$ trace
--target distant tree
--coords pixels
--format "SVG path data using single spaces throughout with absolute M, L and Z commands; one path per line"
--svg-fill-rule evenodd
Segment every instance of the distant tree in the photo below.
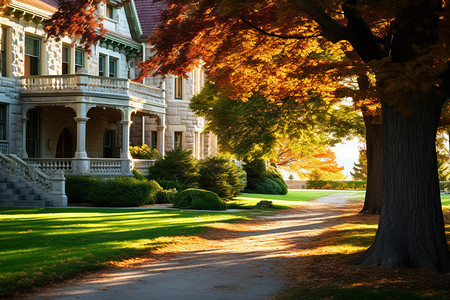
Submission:
M 436 141 L 437 155 L 438 173 L 440 182 L 441 181 L 448 181 L 450 178 L 450 167 L 449 163 L 450 159 L 448 147 L 448 139 L 443 135 L 445 134 L 439 133 Z
M 354 162 L 353 172 L 350 172 L 354 180 L 366 180 L 367 178 L 367 163 L 366 150 L 364 149 L 360 149 L 359 154 L 358 162 Z

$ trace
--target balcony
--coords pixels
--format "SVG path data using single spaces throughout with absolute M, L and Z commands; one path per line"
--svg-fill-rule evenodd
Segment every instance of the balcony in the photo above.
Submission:
M 69 75 L 22 76 L 22 95 L 24 102 L 34 104 L 61 104 L 75 101 L 88 102 L 93 104 L 113 106 L 131 106 L 139 109 L 158 112 L 163 112 L 166 107 L 164 97 L 164 90 L 160 88 L 136 83 L 128 79 L 115 78 L 95 76 L 86 74 L 73 74 Z

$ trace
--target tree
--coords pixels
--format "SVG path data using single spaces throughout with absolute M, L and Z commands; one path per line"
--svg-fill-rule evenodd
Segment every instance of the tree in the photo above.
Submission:
M 376 97 L 382 104 L 383 159 L 382 204 L 379 228 L 374 242 L 358 263 L 392 266 L 420 267 L 443 272 L 450 272 L 450 255 L 444 232 L 444 225 L 439 193 L 435 146 L 435 139 L 440 113 L 445 100 L 449 97 L 450 73 L 448 68 L 450 49 L 444 45 L 449 41 L 447 6 L 440 0 L 412 0 L 376 2 L 360 0 L 334 1 L 323 2 L 324 9 L 311 0 L 269 1 L 194 1 L 182 1 L 170 0 L 170 8 L 163 12 L 163 22 L 150 40 L 154 46 L 155 56 L 140 66 L 144 68 L 143 76 L 149 75 L 148 70 L 156 70 L 156 74 L 184 74 L 201 61 L 206 65 L 208 76 L 222 88 L 228 88 L 229 92 L 246 100 L 257 92 L 263 94 L 270 100 L 279 102 L 291 95 L 306 99 L 310 90 L 321 94 L 325 99 L 333 97 L 337 84 L 343 82 L 336 79 L 371 71 L 376 80 Z
M 346 137 L 356 135 L 361 136 L 363 131 L 359 115 L 354 112 L 352 107 L 334 104 L 321 99 L 318 95 L 311 95 L 309 100 L 300 102 L 292 97 L 279 103 L 273 103 L 261 95 L 253 95 L 246 102 L 227 97 L 226 93 L 221 92 L 216 85 L 207 82 L 201 92 L 192 98 L 190 106 L 193 111 L 202 116 L 208 121 L 206 129 L 212 131 L 218 138 L 220 150 L 231 154 L 243 160 L 251 160 L 257 158 L 263 158 L 281 166 L 289 166 L 315 155 L 320 155 L 328 152 L 324 149 L 325 145 L 336 144 Z
M 366 150 L 364 149 L 360 149 L 359 153 L 358 162 L 354 163 L 353 172 L 351 172 L 351 174 L 354 180 L 366 180 L 367 178 L 367 163 Z
M 389 0 L 381 2 L 368 0 L 323 1 L 321 7 L 313 0 L 266 1 L 262 0 L 238 1 L 222 1 L 200 0 L 194 1 L 166 0 L 170 7 L 162 13 L 162 23 L 150 40 L 156 55 L 140 65 L 143 71 L 141 77 L 151 74 L 184 74 L 200 63 L 205 63 L 208 77 L 237 98 L 245 100 L 257 93 L 265 95 L 268 100 L 278 103 L 290 96 L 295 96 L 299 101 L 308 99 L 311 91 L 321 94 L 324 99 L 332 99 L 348 77 L 369 73 L 375 75 L 374 96 L 382 105 L 383 164 L 382 169 L 382 206 L 379 226 L 374 243 L 358 262 L 386 266 L 421 267 L 436 271 L 450 272 L 450 255 L 445 237 L 442 211 L 440 203 L 435 146 L 436 131 L 442 107 L 450 92 L 449 46 L 450 32 L 448 28 L 450 19 L 447 4 L 441 0 Z M 371 167 L 368 159 L 369 177 Z

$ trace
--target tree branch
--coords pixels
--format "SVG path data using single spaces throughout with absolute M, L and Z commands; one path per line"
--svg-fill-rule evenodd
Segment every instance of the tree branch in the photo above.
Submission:
M 289 0 L 289 2 L 293 4 L 302 10 L 306 13 L 322 27 L 323 36 L 333 43 L 336 43 L 342 40 L 348 40 L 350 36 L 348 28 L 332 19 L 330 15 L 325 12 L 324 10 L 311 0 Z
M 261 28 L 258 27 L 242 16 L 239 18 L 245 23 L 254 29 L 263 34 L 266 35 L 283 39 L 305 39 L 312 38 L 320 36 L 322 36 L 322 34 L 313 35 L 309 36 L 289 35 L 282 35 L 269 32 L 266 31 Z

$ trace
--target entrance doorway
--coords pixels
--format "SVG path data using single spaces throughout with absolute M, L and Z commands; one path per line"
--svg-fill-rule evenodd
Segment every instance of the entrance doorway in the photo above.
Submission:
M 70 131 L 66 128 L 65 127 L 59 137 L 56 152 L 56 158 L 71 158 L 74 156 L 74 152 L 73 141 Z

